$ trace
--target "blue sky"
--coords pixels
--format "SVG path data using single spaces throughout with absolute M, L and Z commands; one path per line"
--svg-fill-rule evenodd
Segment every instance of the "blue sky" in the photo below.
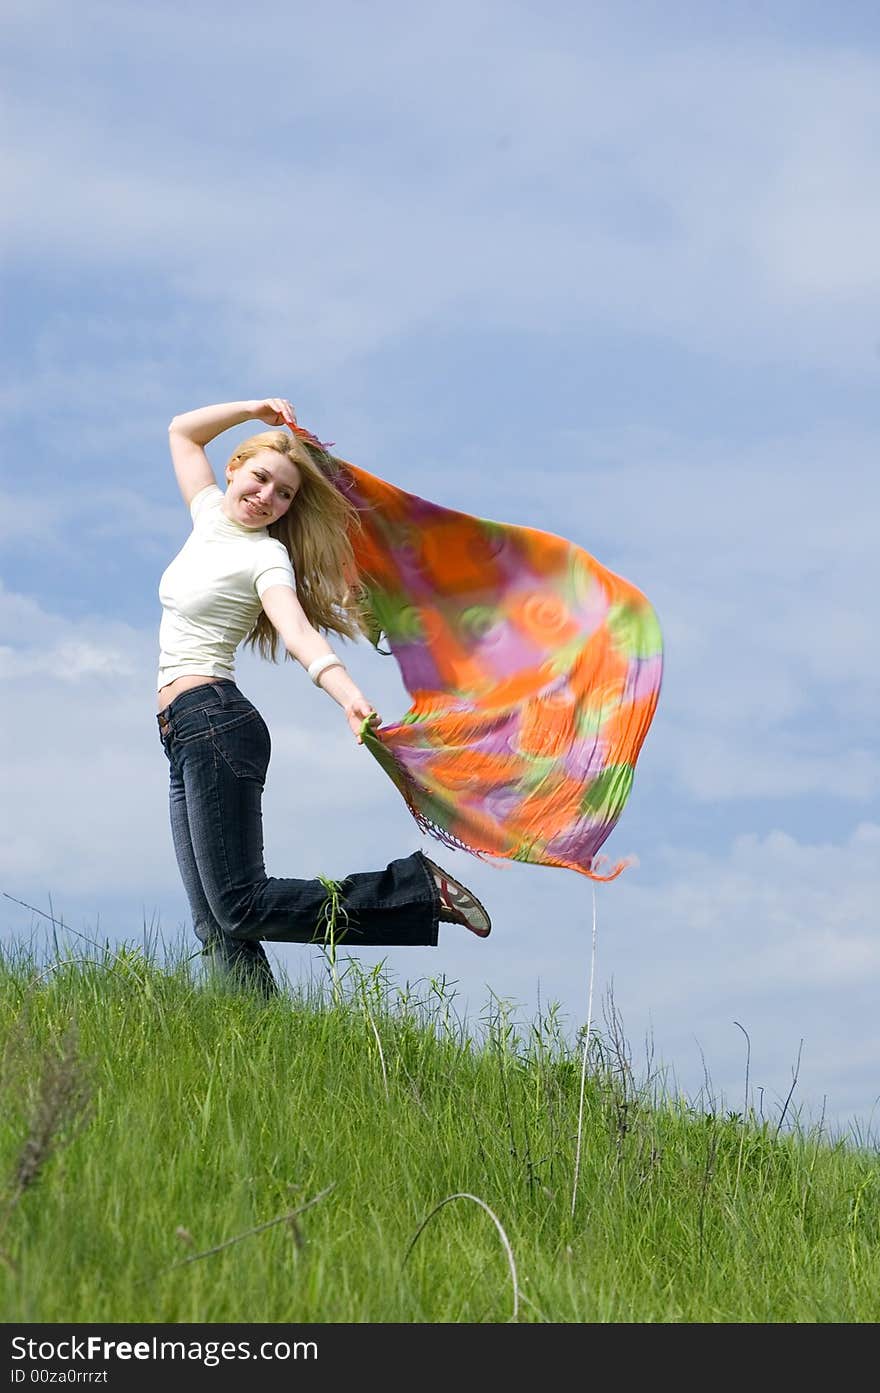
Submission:
M 8 131 L 4 160 L 0 651 L 6 729 L 0 889 L 90 934 L 137 939 L 146 918 L 173 940 L 189 932 L 166 820 L 166 771 L 153 720 L 159 576 L 189 529 L 166 452 L 170 416 L 207 402 L 280 394 L 343 456 L 441 504 L 567 535 L 645 590 L 659 612 L 667 646 L 664 690 L 626 811 L 605 850 L 640 863 L 599 892 L 598 997 L 612 989 L 637 1066 L 646 1034 L 673 1087 L 741 1106 L 748 1030 L 753 1101 L 778 1116 L 803 1041 L 795 1104 L 836 1128 L 871 1129 L 880 1089 L 880 838 L 876 620 L 880 342 L 880 30 L 873 5 L 445 4 L 432 10 L 400 4 L 77 6 L 31 1 L 8 6 L 1 63 Z M 424 845 L 404 806 L 333 707 L 292 664 L 274 668 L 244 656 L 238 681 L 268 717 L 274 750 L 265 803 L 267 865 L 273 874 L 347 874 Z M 496 928 L 485 944 L 446 928 L 438 950 L 387 954 L 398 981 L 445 974 L 473 1017 L 494 994 L 517 1003 L 521 1020 L 556 999 L 573 1027 L 586 1019 L 591 888 L 576 874 L 539 867 L 487 866 L 455 853 L 444 859 L 490 904 Z M 348 652 L 357 681 L 389 720 L 409 704 L 393 666 L 361 646 Z M 42 920 L 4 898 L 3 941 L 42 934 Z M 286 947 L 272 953 L 294 977 L 315 970 L 315 949 Z M 219 469 L 245 426 L 208 448 Z

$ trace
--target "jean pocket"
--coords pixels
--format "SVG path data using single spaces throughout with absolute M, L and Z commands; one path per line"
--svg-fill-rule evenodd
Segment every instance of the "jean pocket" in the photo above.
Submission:
M 271 749 L 269 731 L 259 712 L 253 708 L 233 721 L 223 722 L 223 717 L 218 715 L 216 726 L 213 717 L 209 717 L 211 741 L 216 752 L 238 778 L 250 778 L 264 785 Z
M 256 709 L 245 697 L 221 706 L 209 698 L 202 704 L 195 704 L 173 714 L 171 722 L 172 737 L 181 742 L 210 737 L 217 731 L 234 728 L 246 722 L 257 714 Z
M 234 702 L 227 702 L 221 707 L 208 708 L 203 712 L 206 724 L 212 736 L 224 732 L 233 730 L 256 718 L 262 720 L 258 711 L 248 700 L 244 698 Z
M 175 741 L 184 743 L 201 738 L 205 739 L 210 733 L 206 720 L 206 714 L 203 708 L 193 708 L 182 711 L 174 716 L 171 723 L 170 738 Z

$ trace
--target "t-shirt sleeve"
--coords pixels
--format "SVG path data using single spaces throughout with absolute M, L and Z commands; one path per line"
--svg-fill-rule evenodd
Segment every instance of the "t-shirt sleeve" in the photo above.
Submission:
M 259 547 L 254 576 L 254 582 L 257 593 L 260 597 L 272 585 L 285 585 L 295 590 L 296 586 L 295 575 L 291 561 L 286 549 L 281 542 L 274 539 L 268 539 Z
M 206 509 L 216 505 L 223 496 L 219 487 L 214 483 L 206 486 L 193 497 L 190 503 L 190 511 L 194 524 Z

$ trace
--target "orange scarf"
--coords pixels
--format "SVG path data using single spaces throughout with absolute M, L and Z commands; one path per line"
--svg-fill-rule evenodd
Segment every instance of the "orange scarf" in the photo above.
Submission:
M 661 681 L 662 643 L 657 617 L 643 594 L 573 543 L 542 531 L 484 520 L 437 506 L 342 461 L 345 470 L 334 481 L 359 510 L 362 526 L 351 538 L 374 624 L 373 643 L 385 635 L 412 700 L 411 709 L 395 724 L 364 729 L 364 742 L 403 795 L 420 827 L 446 844 L 478 854 L 569 868 L 596 880 L 613 880 L 627 864 L 621 861 L 600 875 L 605 858 L 596 855 L 617 822 L 630 791 L 636 761 L 656 708 Z

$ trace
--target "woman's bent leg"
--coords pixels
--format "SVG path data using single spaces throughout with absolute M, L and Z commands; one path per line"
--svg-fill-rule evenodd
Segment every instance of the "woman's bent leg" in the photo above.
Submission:
M 354 873 L 337 882 L 335 923 L 331 923 L 332 892 L 321 878 L 302 879 L 267 877 L 263 860 L 262 795 L 270 748 L 268 730 L 253 707 L 251 715 L 223 725 L 220 719 L 208 719 L 209 733 L 178 746 L 192 849 L 200 883 L 212 915 L 228 937 L 236 941 L 328 942 L 331 937 L 349 947 L 437 945 L 439 896 L 431 873 L 421 852 L 390 862 L 383 871 Z

